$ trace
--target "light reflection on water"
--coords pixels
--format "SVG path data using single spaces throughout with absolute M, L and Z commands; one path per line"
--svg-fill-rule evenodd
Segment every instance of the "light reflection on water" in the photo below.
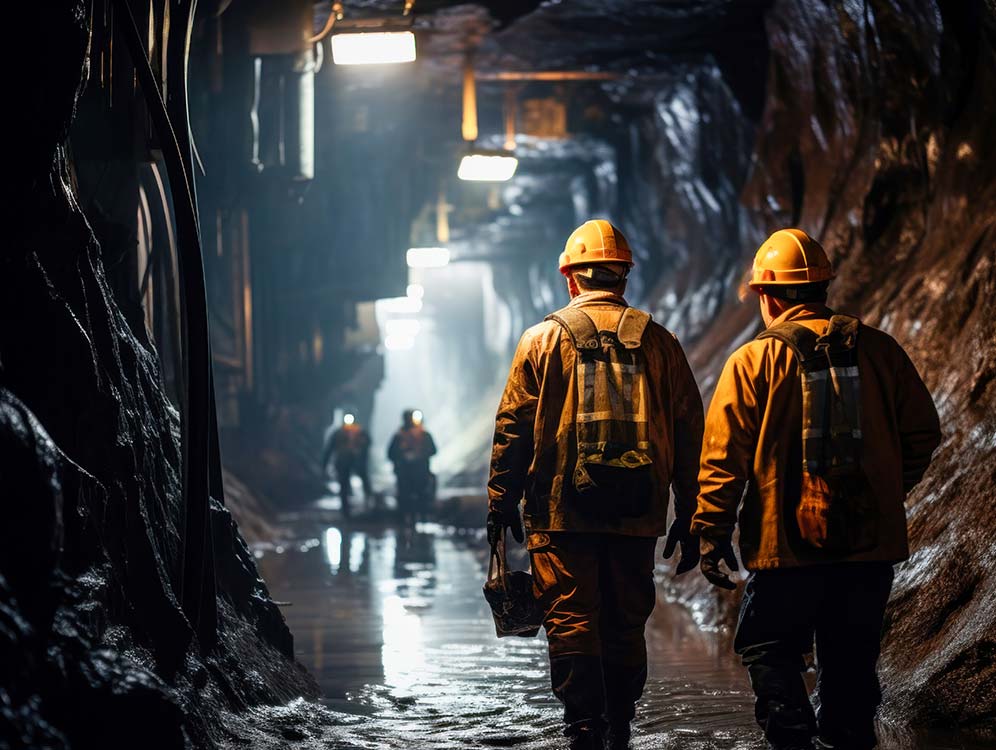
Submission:
M 496 746 L 538 749 L 560 746 L 560 708 L 549 692 L 545 639 L 496 639 L 492 619 L 481 594 L 485 553 L 483 540 L 422 524 L 416 530 L 327 528 L 323 531 L 321 548 L 296 544 L 283 554 L 264 554 L 259 564 L 275 598 L 294 603 L 283 611 L 295 637 L 299 660 L 316 676 L 339 726 L 329 727 L 331 746 L 365 748 L 454 748 Z M 765 747 L 753 722 L 751 693 L 743 671 L 722 635 L 700 631 L 681 606 L 659 602 L 647 631 L 650 677 L 639 712 L 633 748 L 747 750 Z M 917 739 L 907 734 L 895 734 L 881 745 L 892 749 L 973 747 L 956 741 Z

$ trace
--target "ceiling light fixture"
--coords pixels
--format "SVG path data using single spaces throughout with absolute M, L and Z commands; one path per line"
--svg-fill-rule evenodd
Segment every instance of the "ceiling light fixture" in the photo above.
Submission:
M 331 48 L 333 62 L 338 65 L 366 65 L 408 63 L 416 60 L 415 36 L 412 30 L 413 18 L 411 12 L 415 0 L 406 0 L 402 17 L 344 19 L 344 10 L 341 2 L 332 2 L 327 22 L 322 31 L 310 38 L 309 42 L 319 42 L 331 34 Z
M 423 302 L 421 298 L 409 296 L 404 297 L 388 298 L 377 300 L 376 304 L 379 308 L 381 313 L 386 314 L 415 314 L 421 311 L 423 306 Z
M 416 51 L 414 34 L 410 31 L 397 31 L 393 32 L 360 32 L 334 33 L 331 40 L 333 62 L 338 65 L 363 65 L 408 63 L 416 60 Z
M 408 336 L 387 336 L 384 340 L 384 347 L 389 351 L 405 351 L 412 350 L 415 345 L 415 338 Z
M 487 151 L 479 149 L 475 149 L 463 156 L 458 171 L 458 178 L 467 181 L 478 181 L 501 182 L 511 179 L 517 168 L 518 160 L 507 151 Z
M 439 247 L 418 247 L 409 249 L 406 255 L 407 265 L 411 268 L 437 268 L 446 266 L 450 260 L 450 253 L 447 248 Z
M 502 182 L 511 179 L 516 170 L 518 161 L 510 151 L 499 151 L 473 148 L 473 143 L 478 137 L 475 76 L 473 67 L 468 57 L 463 70 L 463 101 L 462 136 L 471 146 L 468 152 L 462 157 L 457 173 L 458 179 L 470 181 Z M 510 132 L 508 119 L 506 116 L 506 145 L 509 140 L 509 132 L 514 145 L 514 122 Z

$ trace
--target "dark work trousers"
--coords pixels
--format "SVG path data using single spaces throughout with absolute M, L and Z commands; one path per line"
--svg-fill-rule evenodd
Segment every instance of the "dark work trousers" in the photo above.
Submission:
M 569 736 L 583 726 L 601 726 L 604 721 L 614 725 L 628 724 L 634 718 L 636 701 L 641 697 L 647 676 L 647 655 L 644 628 L 657 600 L 653 575 L 656 538 L 605 534 L 531 533 L 528 539 L 535 590 L 546 611 L 544 625 L 548 638 L 553 693 L 565 706 L 564 718 Z
M 335 461 L 336 476 L 340 487 L 340 497 L 343 516 L 349 517 L 352 511 L 351 502 L 352 494 L 351 477 L 356 474 L 361 480 L 364 492 L 364 498 L 368 503 L 371 496 L 370 482 L 366 461 L 358 458 L 346 458 Z
M 756 697 L 755 717 L 773 748 L 808 746 L 817 732 L 836 747 L 852 750 L 868 750 L 875 746 L 874 717 L 882 696 L 876 672 L 883 619 L 893 580 L 893 568 L 890 563 L 871 562 L 865 563 L 839 563 L 754 572 L 748 580 L 741 607 L 734 648 L 747 668 Z M 814 714 L 802 674 L 805 669 L 804 655 L 813 652 L 814 638 L 816 647 L 818 715 Z

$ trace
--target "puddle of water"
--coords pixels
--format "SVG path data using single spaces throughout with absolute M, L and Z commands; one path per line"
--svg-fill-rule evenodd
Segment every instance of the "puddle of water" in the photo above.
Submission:
M 332 730 L 335 747 L 378 748 L 428 748 L 513 747 L 539 750 L 560 745 L 561 708 L 550 693 L 545 639 L 496 639 L 491 615 L 482 597 L 484 542 L 477 536 L 426 524 L 415 529 L 326 527 L 316 537 L 320 543 L 288 544 L 282 553 L 264 549 L 258 563 L 275 599 L 291 603 L 282 610 L 294 635 L 298 659 L 313 673 L 324 691 L 326 706 L 338 716 L 350 715 Z M 650 677 L 638 714 L 633 744 L 634 749 L 753 750 L 765 747 L 753 719 L 753 697 L 743 670 L 723 635 L 700 631 L 684 608 L 660 601 L 647 628 Z M 891 732 L 882 742 L 882 748 L 972 749 L 985 747 L 953 737 Z

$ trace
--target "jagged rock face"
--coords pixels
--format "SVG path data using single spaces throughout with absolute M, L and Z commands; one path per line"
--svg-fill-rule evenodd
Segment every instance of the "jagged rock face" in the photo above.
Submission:
M 962 722 L 991 718 L 996 712 L 996 580 L 993 574 L 992 521 L 996 507 L 996 325 L 991 312 L 996 292 L 996 165 L 987 156 L 996 146 L 996 15 L 980 3 L 932 3 L 880 0 L 835 8 L 803 2 L 778 2 L 767 20 L 771 53 L 768 102 L 755 149 L 755 168 L 744 193 L 760 236 L 773 225 L 795 221 L 821 238 L 839 268 L 830 303 L 888 331 L 906 348 L 931 389 L 941 415 L 945 438 L 923 483 L 908 500 L 913 557 L 898 569 L 882 657 L 887 713 L 921 722 Z
M 316 693 L 313 682 L 292 660 L 291 637 L 256 570 L 250 553 L 224 507 L 211 508 L 221 629 L 218 648 L 203 654 L 177 600 L 184 512 L 179 479 L 178 416 L 163 392 L 157 355 L 135 337 L 109 291 L 98 246 L 69 186 L 68 161 L 61 144 L 73 115 L 85 65 L 88 13 L 81 3 L 38 10 L 33 26 L 52 25 L 43 65 L 20 70 L 18 89 L 45 93 L 26 98 L 32 129 L 24 128 L 11 180 L 20 191 L 0 265 L 0 480 L 3 484 L 4 523 L 0 525 L 0 681 L 0 746 L 63 747 L 205 747 L 222 736 L 220 713 Z

